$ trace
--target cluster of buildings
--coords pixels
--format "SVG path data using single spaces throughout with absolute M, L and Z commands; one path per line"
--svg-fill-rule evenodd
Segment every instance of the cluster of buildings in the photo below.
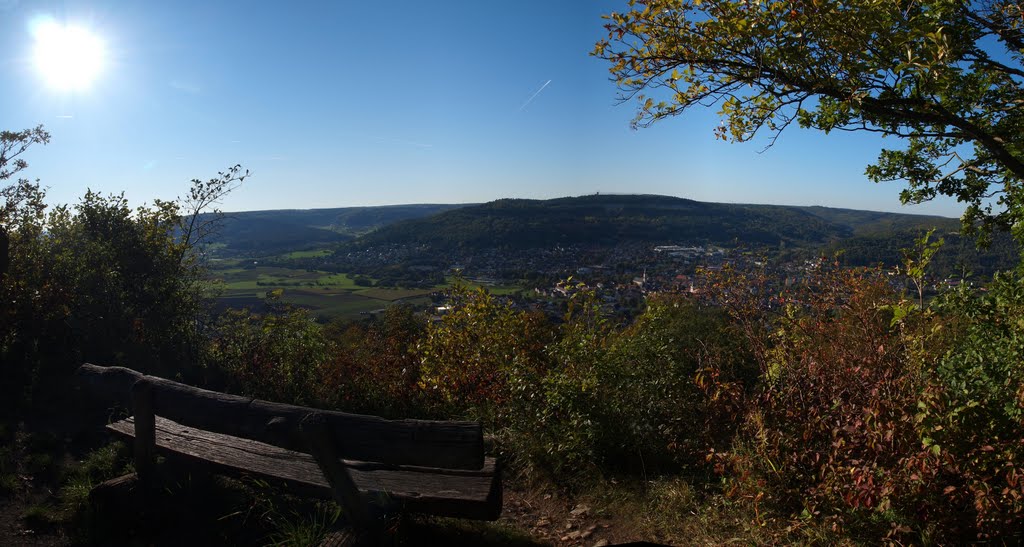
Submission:
M 780 259 L 777 255 L 769 258 L 762 252 L 740 248 L 726 248 L 696 244 L 654 245 L 638 243 L 625 243 L 609 247 L 559 246 L 543 249 L 487 249 L 481 250 L 433 249 L 426 246 L 387 245 L 328 256 L 312 257 L 307 267 L 322 270 L 355 273 L 374 277 L 382 284 L 390 277 L 392 284 L 403 286 L 436 286 L 438 280 L 457 276 L 483 286 L 519 286 L 523 290 L 503 297 L 515 306 L 527 309 L 542 309 L 554 319 L 564 316 L 568 301 L 576 291 L 585 289 L 592 291 L 605 314 L 629 320 L 643 310 L 648 295 L 661 292 L 700 294 L 707 283 L 707 276 L 729 265 L 740 271 L 763 271 L 779 290 L 800 282 L 824 264 L 820 259 Z M 448 311 L 443 291 L 434 295 L 431 309 L 426 311 L 437 317 Z M 904 283 L 904 276 L 895 276 L 892 283 Z M 952 281 L 939 282 L 951 285 Z

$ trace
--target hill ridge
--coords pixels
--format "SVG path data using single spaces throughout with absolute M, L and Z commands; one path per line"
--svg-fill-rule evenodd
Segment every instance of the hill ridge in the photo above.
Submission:
M 934 225 L 954 230 L 959 226 L 958 221 L 944 217 L 828 208 L 820 206 L 792 206 L 703 202 L 685 198 L 652 194 L 593 194 L 583 196 L 554 198 L 546 200 L 507 198 L 473 206 L 460 207 L 433 215 L 399 221 L 363 235 L 350 244 L 361 246 L 388 244 L 407 244 L 466 247 L 483 246 L 519 248 L 542 247 L 567 243 L 588 244 L 608 244 L 625 242 L 666 243 L 683 241 L 724 245 L 743 243 L 764 246 L 792 245 L 801 246 L 821 246 L 862 233 L 875 233 L 893 226 L 901 228 Z

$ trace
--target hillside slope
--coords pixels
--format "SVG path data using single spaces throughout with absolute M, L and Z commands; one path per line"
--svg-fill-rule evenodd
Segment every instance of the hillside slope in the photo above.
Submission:
M 395 244 L 428 245 L 433 247 L 526 249 L 566 245 L 607 245 L 632 242 L 656 244 L 685 243 L 697 244 L 775 246 L 781 243 L 800 246 L 817 245 L 852 235 L 855 230 L 794 207 L 755 206 L 707 203 L 680 198 L 650 195 L 595 195 L 545 200 L 505 199 L 392 224 L 359 238 L 354 244 L 364 246 Z
M 213 244 L 225 255 L 263 256 L 303 249 L 339 245 L 344 254 L 380 247 L 406 247 L 410 258 L 454 252 L 471 254 L 482 250 L 515 251 L 561 247 L 612 247 L 623 244 L 657 245 L 672 244 L 755 248 L 770 254 L 784 249 L 790 258 L 810 254 L 843 252 L 843 261 L 850 265 L 899 264 L 902 249 L 912 247 L 915 239 L 928 229 L 937 228 L 936 237 L 945 237 L 947 245 L 934 261 L 944 273 L 970 270 L 979 275 L 1016 266 L 1020 251 L 1008 236 L 997 236 L 991 250 L 978 251 L 971 239 L 959 237 L 959 221 L 952 218 L 819 207 L 711 203 L 658 195 L 591 195 L 544 200 L 504 199 L 478 205 L 423 204 L 302 210 L 276 210 L 229 213 Z
M 463 206 L 451 204 L 411 204 L 405 205 L 295 210 L 268 210 L 225 213 L 221 228 L 210 241 L 225 254 L 271 254 L 284 251 L 297 250 L 342 242 L 395 222 L 432 215 Z

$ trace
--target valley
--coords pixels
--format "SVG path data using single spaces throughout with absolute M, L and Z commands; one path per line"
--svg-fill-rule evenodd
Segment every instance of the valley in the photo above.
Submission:
M 827 208 L 702 203 L 674 197 L 622 195 L 533 200 L 501 200 L 481 205 L 447 205 L 271 211 L 230 214 L 220 235 L 206 247 L 210 284 L 219 308 L 263 309 L 268 298 L 308 309 L 319 321 L 352 320 L 377 313 L 398 302 L 426 312 L 444 303 L 443 290 L 458 282 L 512 298 L 520 307 L 545 309 L 551 317 L 559 317 L 570 287 L 581 283 L 598 291 L 608 313 L 628 318 L 641 310 L 645 295 L 653 292 L 698 290 L 704 282 L 702 270 L 731 266 L 762 269 L 782 283 L 793 283 L 823 256 L 847 266 L 898 267 L 903 254 L 923 232 L 934 228 L 945 243 L 933 262 L 930 274 L 933 288 L 967 276 L 980 282 L 994 272 L 1014 267 L 1019 252 L 1008 236 L 998 234 L 990 248 L 978 251 L 972 239 L 960 236 L 956 219 Z M 303 240 L 312 231 L 318 237 Z

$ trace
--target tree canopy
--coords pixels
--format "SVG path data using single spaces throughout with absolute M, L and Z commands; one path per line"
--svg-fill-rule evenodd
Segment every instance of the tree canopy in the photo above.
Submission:
M 873 181 L 905 180 L 909 186 L 900 194 L 904 203 L 919 203 L 943 194 L 964 203 L 963 226 L 984 236 L 994 228 L 1011 228 L 1019 240 L 1024 240 L 1024 112 L 1024 9 L 1017 1 L 892 0 L 630 0 L 628 12 L 607 15 L 608 38 L 597 42 L 593 55 L 607 60 L 623 101 L 636 99 L 639 105 L 633 127 L 642 127 L 697 106 L 718 106 L 723 120 L 716 136 L 731 141 L 748 141 L 760 132 L 769 133 L 769 144 L 791 124 L 826 131 L 862 131 L 903 138 L 901 148 L 883 149 L 876 163 L 866 169 Z

